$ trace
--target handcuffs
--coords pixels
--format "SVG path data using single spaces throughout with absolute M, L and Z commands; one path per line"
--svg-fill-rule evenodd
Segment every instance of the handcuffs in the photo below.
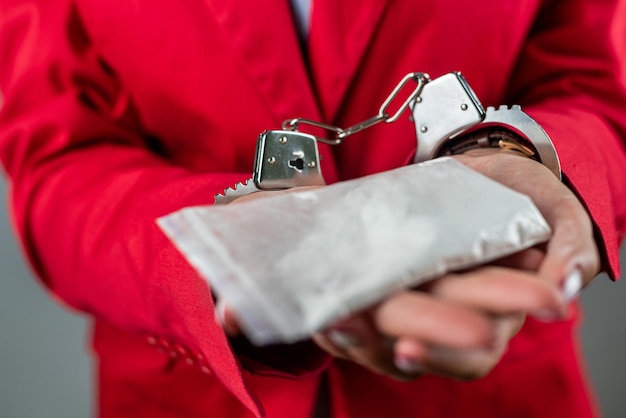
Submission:
M 331 125 L 302 118 L 291 119 L 284 122 L 281 130 L 266 130 L 258 136 L 252 179 L 236 185 L 215 196 L 215 205 L 227 204 L 242 196 L 259 191 L 285 189 L 304 186 L 320 186 L 326 184 L 321 171 L 318 143 L 337 145 L 343 142 L 347 137 L 382 122 L 394 123 L 408 107 L 415 125 L 418 144 L 414 164 L 447 155 L 459 154 L 471 149 L 497 147 L 518 152 L 543 164 L 561 180 L 560 163 L 555 149 L 549 137 L 539 124 L 524 112 L 519 105 L 484 108 L 460 72 L 450 72 L 431 81 L 427 73 L 408 73 L 398 84 L 380 107 L 377 115 L 360 123 L 344 129 Z M 411 81 L 417 85 L 395 113 L 390 115 L 387 110 Z M 299 131 L 302 124 L 334 132 L 335 138 L 326 138 Z

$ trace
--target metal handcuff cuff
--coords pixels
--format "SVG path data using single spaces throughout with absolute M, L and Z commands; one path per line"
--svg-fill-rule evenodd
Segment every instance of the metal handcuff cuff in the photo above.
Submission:
M 285 121 L 281 130 L 270 130 L 262 132 L 258 137 L 252 178 L 215 196 L 215 205 L 228 204 L 237 198 L 257 191 L 278 190 L 304 186 L 320 186 L 326 184 L 321 171 L 318 142 L 334 145 L 339 145 L 349 136 L 382 122 L 391 123 L 397 121 L 406 109 L 410 108 L 415 125 L 418 144 L 414 164 L 443 156 L 462 153 L 471 149 L 497 147 L 518 152 L 543 164 L 561 180 L 560 165 L 556 151 L 549 137 L 539 124 L 524 112 L 519 105 L 484 108 L 460 72 L 452 72 L 432 80 L 426 73 L 409 73 L 397 85 L 381 106 L 377 115 L 360 123 L 344 129 L 335 126 L 302 118 L 297 118 Z M 411 81 L 415 83 L 416 87 L 393 115 L 388 115 L 388 108 Z M 334 132 L 335 138 L 325 138 L 298 131 L 303 124 Z

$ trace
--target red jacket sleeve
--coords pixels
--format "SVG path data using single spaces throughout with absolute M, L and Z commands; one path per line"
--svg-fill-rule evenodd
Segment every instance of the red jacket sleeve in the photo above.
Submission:
M 510 102 L 526 103 L 525 110 L 535 118 L 551 136 L 560 157 L 565 180 L 585 204 L 596 226 L 597 239 L 603 259 L 603 268 L 613 278 L 619 278 L 619 245 L 626 233 L 626 93 L 623 83 L 618 80 L 624 64 L 624 51 L 615 40 L 626 39 L 622 14 L 618 10 L 624 7 L 624 2 L 602 1 L 548 1 L 545 5 L 533 27 L 511 80 L 513 95 Z
M 158 336 L 204 354 L 214 372 L 230 390 L 253 409 L 253 403 L 244 386 L 239 367 L 223 331 L 214 319 L 214 305 L 209 287 L 180 255 L 154 223 L 157 218 L 183 207 L 212 203 L 214 194 L 248 177 L 248 173 L 197 173 L 175 165 L 159 152 L 156 142 L 143 132 L 126 90 L 114 73 L 93 49 L 77 14 L 68 1 L 5 1 L 0 12 L 0 87 L 6 98 L 0 117 L 0 158 L 9 176 L 14 222 L 32 264 L 40 277 L 53 292 L 75 308 L 88 312 L 129 332 Z M 294 372 L 301 372 L 297 363 Z

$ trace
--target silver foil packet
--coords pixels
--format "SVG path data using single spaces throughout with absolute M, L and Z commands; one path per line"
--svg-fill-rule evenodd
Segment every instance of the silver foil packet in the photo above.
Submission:
M 192 207 L 183 209 L 158 220 L 159 225 L 193 266 L 208 280 L 214 292 L 235 313 L 245 334 L 257 345 L 304 339 L 345 316 L 369 306 L 400 289 L 417 286 L 450 271 L 476 266 L 516 252 L 547 240 L 552 232 L 530 199 L 468 168 L 450 157 L 435 160 L 311 190 L 287 193 L 234 205 Z

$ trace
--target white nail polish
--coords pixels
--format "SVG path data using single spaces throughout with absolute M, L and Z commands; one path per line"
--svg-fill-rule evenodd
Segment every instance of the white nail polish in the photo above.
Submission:
M 572 301 L 578 294 L 581 291 L 583 283 L 582 274 L 579 268 L 575 268 L 569 275 L 565 277 L 562 287 L 562 293 L 566 301 Z
M 360 341 L 358 337 L 351 333 L 343 330 L 332 329 L 326 333 L 327 338 L 335 345 L 340 348 L 346 349 L 347 348 L 352 348 L 356 347 L 360 345 Z
M 404 357 L 395 357 L 394 362 L 395 366 L 401 371 L 405 373 L 410 374 L 423 373 L 424 369 L 421 364 L 417 360 Z
M 225 322 L 225 315 L 226 305 L 220 300 L 219 299 L 215 307 L 215 317 L 216 321 L 220 326 L 224 326 Z

